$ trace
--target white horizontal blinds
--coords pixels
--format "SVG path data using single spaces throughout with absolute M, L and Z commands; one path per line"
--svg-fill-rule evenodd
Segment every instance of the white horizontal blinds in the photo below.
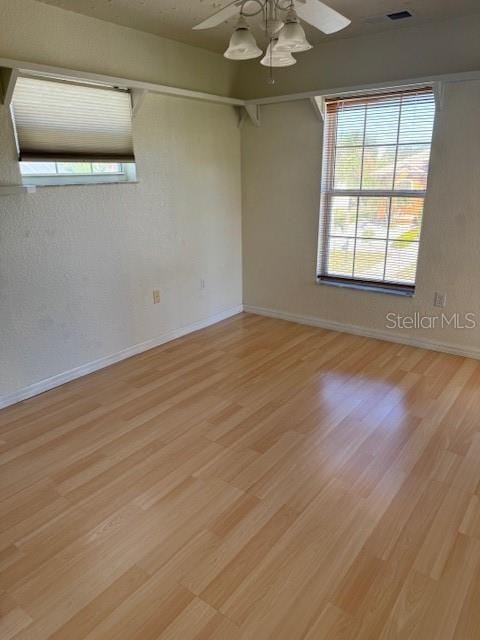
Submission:
M 57 161 L 101 161 L 130 162 L 134 160 L 132 135 L 130 94 L 126 91 L 105 87 L 101 87 L 28 77 L 21 77 L 17 80 L 12 103 L 19 149 L 19 159 L 26 161 L 44 160 Z
M 379 95 L 327 101 L 324 143 L 324 170 L 322 184 L 322 216 L 323 224 L 319 260 L 319 276 L 327 279 L 352 280 L 410 289 L 414 287 L 435 112 L 435 103 L 432 88 Z

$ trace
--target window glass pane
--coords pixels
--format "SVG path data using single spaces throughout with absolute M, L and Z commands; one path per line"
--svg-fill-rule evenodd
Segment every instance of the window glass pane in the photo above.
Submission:
M 336 150 L 335 171 L 335 176 L 334 185 L 336 189 L 358 189 L 360 186 L 361 172 L 362 152 L 362 148 L 345 148 Z
M 387 253 L 386 272 L 385 276 L 387 280 L 404 284 L 414 284 L 415 281 L 419 244 L 418 242 L 404 242 L 398 241 L 389 241 Z
M 396 151 L 394 146 L 379 146 L 375 147 L 366 147 L 364 157 L 362 187 L 364 189 L 392 189 L 395 164 L 395 155 Z
M 328 190 L 322 201 L 322 217 L 327 216 L 320 256 L 321 267 L 330 275 L 367 281 L 414 285 L 424 205 L 424 196 L 427 186 L 431 144 L 435 114 L 435 101 L 432 89 L 420 89 L 413 91 L 393 91 L 389 93 L 334 100 L 327 104 L 327 116 L 325 124 L 324 151 L 329 166 L 325 167 L 327 180 L 322 181 Z
M 367 113 L 365 137 L 365 144 L 368 145 L 396 144 L 397 139 L 399 115 L 400 111 L 400 101 L 396 98 L 387 98 L 385 99 L 376 101 L 367 107 Z
M 80 175 L 101 174 L 99 175 L 124 173 L 122 163 L 100 163 L 78 162 L 21 162 L 20 167 L 22 175 L 55 175 L 59 174 L 66 175 Z
M 390 220 L 389 239 L 394 239 L 406 241 L 415 241 L 419 240 L 422 220 L 423 208 L 423 198 L 392 198 L 391 218 Z
M 433 101 L 429 99 L 419 100 L 418 97 L 413 97 L 404 96 L 402 103 L 399 139 L 399 144 L 410 143 L 426 143 L 430 144 L 433 130 L 435 111 L 435 105 Z
M 91 163 L 87 162 L 58 162 L 57 165 L 58 169 L 58 173 L 63 174 L 68 174 L 77 175 L 88 174 L 92 173 L 92 168 Z
M 346 107 L 343 111 L 340 107 L 338 111 L 337 119 L 336 146 L 342 146 L 363 145 L 365 117 L 365 106 L 360 107 Z
M 361 279 L 383 279 L 384 271 L 386 247 L 386 241 L 378 240 L 370 240 L 358 239 L 356 243 L 354 273 L 354 277 Z
M 122 173 L 122 164 L 118 163 L 92 163 L 92 170 L 94 174 Z
M 395 189 L 408 190 L 426 190 L 430 155 L 430 145 L 406 145 L 399 147 L 395 177 Z
M 332 197 L 330 227 L 329 231 L 330 235 L 347 236 L 355 236 L 357 208 L 357 197 Z
M 327 268 L 329 275 L 334 275 L 342 277 L 352 277 L 353 267 L 354 243 L 354 239 L 344 238 L 330 238 L 329 242 L 328 263 Z
M 35 175 L 56 174 L 56 166 L 54 162 L 20 162 L 20 169 L 22 175 Z
M 365 238 L 381 238 L 385 239 L 387 236 L 389 209 L 389 198 L 375 197 L 360 197 L 359 202 L 357 236 Z

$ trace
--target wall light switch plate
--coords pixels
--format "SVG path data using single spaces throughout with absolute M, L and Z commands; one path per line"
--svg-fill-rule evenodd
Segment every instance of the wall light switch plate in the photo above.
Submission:
M 156 290 L 153 290 L 153 303 L 155 304 L 159 304 L 160 302 L 160 292 L 158 289 L 154 289 Z
M 445 308 L 447 299 L 447 297 L 446 293 L 435 292 L 434 299 L 434 306 L 436 307 Z

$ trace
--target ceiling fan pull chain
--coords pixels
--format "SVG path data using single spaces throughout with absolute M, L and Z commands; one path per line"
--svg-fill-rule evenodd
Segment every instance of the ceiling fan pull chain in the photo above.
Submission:
M 270 43 L 269 54 L 270 52 L 269 76 L 267 82 L 268 84 L 273 86 L 275 83 L 274 73 L 273 60 L 273 38 L 270 39 Z
M 276 81 L 274 77 L 274 70 L 273 66 L 270 66 L 270 71 L 269 76 L 267 82 L 270 85 L 275 85 Z

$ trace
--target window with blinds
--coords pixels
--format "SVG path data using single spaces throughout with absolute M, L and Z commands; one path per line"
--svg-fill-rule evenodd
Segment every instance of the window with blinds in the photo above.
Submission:
M 414 293 L 417 263 L 435 114 L 435 102 L 432 88 L 427 88 L 366 96 L 326 100 L 325 117 L 321 212 L 319 241 L 318 280 L 332 283 L 394 290 L 406 294 Z
M 130 93 L 128 91 L 113 88 L 38 77 L 18 77 L 12 100 L 12 108 L 20 161 L 36 162 L 89 163 L 134 163 Z

